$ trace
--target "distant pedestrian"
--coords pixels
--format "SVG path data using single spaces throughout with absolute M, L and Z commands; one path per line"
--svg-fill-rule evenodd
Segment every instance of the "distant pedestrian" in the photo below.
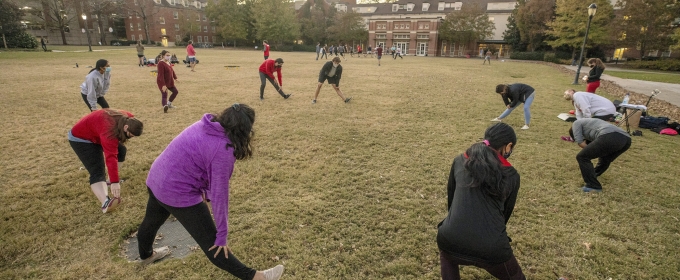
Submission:
M 365 55 L 370 55 L 372 59 L 373 57 L 372 48 L 370 44 L 367 49 L 367 51 L 364 55 L 365 58 L 367 56 Z
M 152 164 L 146 181 L 148 196 L 145 214 L 137 232 L 139 253 L 142 265 L 148 265 L 168 255 L 169 247 L 153 248 L 157 233 L 160 228 L 171 215 L 176 218 L 196 242 L 207 258 L 216 266 L 241 279 L 270 280 L 279 280 L 285 267 L 279 265 L 263 271 L 257 271 L 240 262 L 232 252 L 228 237 L 229 219 L 229 191 L 232 186 L 230 180 L 237 160 L 243 160 L 252 156 L 253 124 L 255 120 L 255 111 L 247 105 L 236 103 L 225 110 L 219 115 L 205 114 L 201 120 L 188 127 L 172 140 L 167 147 Z M 207 201 L 213 206 L 208 208 Z
M 511 85 L 501 84 L 497 85 L 496 89 L 496 93 L 500 94 L 507 108 L 500 116 L 491 120 L 495 122 L 500 122 L 512 112 L 520 103 L 524 103 L 524 113 L 525 125 L 521 129 L 525 130 L 529 128 L 531 117 L 530 108 L 535 96 L 535 90 L 531 86 L 520 83 L 516 83 Z
M 316 60 L 318 60 L 320 55 L 321 49 L 320 43 L 321 42 L 317 43 L 316 48 Z
M 317 88 L 312 103 L 316 103 L 316 101 L 324 82 L 327 80 L 329 84 L 333 87 L 340 98 L 347 104 L 352 98 L 345 98 L 345 97 L 339 87 L 339 83 L 342 76 L 342 72 L 341 59 L 335 56 L 332 61 L 326 62 L 320 71 L 319 75 Z
M 321 49 L 322 54 L 321 57 L 323 60 L 324 56 L 327 60 L 328 58 L 328 48 L 326 44 L 324 44 L 324 45 Z
M 176 74 L 171 63 L 172 55 L 166 50 L 162 50 L 161 55 L 162 59 L 158 62 L 157 67 L 157 86 L 161 92 L 162 98 L 162 104 L 164 113 L 167 113 L 168 109 L 173 108 L 177 108 L 171 104 L 175 99 L 178 94 L 178 90 L 175 86 L 175 82 L 179 82 L 177 78 Z M 168 91 L 172 92 L 168 100 Z
M 394 57 L 394 59 L 396 59 L 398 55 L 401 59 L 403 59 L 402 54 L 401 56 L 402 50 L 400 47 L 397 47 L 396 50 Z
M 82 99 L 91 111 L 97 110 L 97 104 L 99 104 L 101 108 L 109 108 L 109 105 L 104 96 L 109 90 L 111 79 L 111 68 L 107 60 L 103 59 L 96 61 L 95 68 L 90 70 L 84 82 L 80 85 Z
M 267 40 L 265 40 L 264 39 L 263 44 L 264 60 L 267 60 L 270 55 L 270 47 Z
M 380 45 L 375 49 L 376 53 L 377 59 L 379 63 L 379 67 L 380 66 L 381 56 L 382 58 L 383 50 L 382 45 Z
M 42 48 L 45 51 L 43 52 L 47 52 L 46 39 L 45 41 L 44 37 L 41 37 L 41 41 L 40 39 Z
M 260 95 L 260 100 L 264 99 L 263 95 L 267 80 L 273 85 L 276 90 L 284 99 L 288 99 L 291 94 L 285 94 L 282 87 L 282 76 L 281 69 L 284 62 L 282 58 L 278 58 L 275 60 L 265 60 L 261 65 L 259 69 L 259 75 L 261 80 Z M 277 73 L 278 83 L 276 81 L 273 74 L 275 72 Z
M 101 212 L 106 213 L 117 207 L 121 202 L 121 190 L 119 174 L 120 165 L 125 161 L 127 150 L 124 144 L 130 138 L 141 135 L 143 130 L 143 123 L 135 118 L 133 114 L 122 110 L 102 109 L 93 112 L 81 118 L 68 133 L 68 138 L 70 145 L 88 172 L 91 189 L 101 204 Z M 113 199 L 109 195 L 106 177 L 107 169 Z
M 138 41 L 136 47 L 138 57 L 139 61 L 139 67 L 143 67 L 144 65 L 143 60 L 144 56 L 144 52 L 145 48 L 144 47 L 141 43 L 141 41 Z
M 486 64 L 487 60 L 488 61 L 490 66 L 491 62 L 491 52 L 489 51 L 487 51 L 485 55 L 483 65 Z
M 390 49 L 390 54 L 394 57 L 396 53 L 396 47 L 394 44 Z
M 339 53 L 342 58 L 345 58 L 344 55 L 345 50 L 345 46 L 343 45 L 341 45 L 337 48 L 339 49 Z
M 361 57 L 363 49 L 362 51 L 362 49 L 361 45 L 357 45 L 357 51 L 358 57 Z
M 338 54 L 338 50 L 340 46 L 341 45 L 339 45 L 335 47 L 334 50 L 334 54 L 337 58 Z
M 598 58 L 592 58 L 587 61 L 587 63 L 591 69 L 588 75 L 583 77 L 587 83 L 587 87 L 586 91 L 591 93 L 595 93 L 597 89 L 600 85 L 600 79 L 602 74 L 606 67 L 602 61 Z
M 193 46 L 193 41 L 191 40 L 188 41 L 187 50 L 187 54 L 191 69 L 191 72 L 195 72 L 196 58 L 196 54 L 195 50 Z

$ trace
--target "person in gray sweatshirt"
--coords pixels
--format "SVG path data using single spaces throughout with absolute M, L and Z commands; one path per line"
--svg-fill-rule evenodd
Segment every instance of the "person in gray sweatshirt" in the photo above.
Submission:
M 104 95 L 108 92 L 110 85 L 110 74 L 111 68 L 107 60 L 101 59 L 96 62 L 95 68 L 91 69 L 85 80 L 80 86 L 82 99 L 91 111 L 97 110 L 97 103 L 103 108 L 109 108 L 109 105 L 104 97 Z
M 575 113 L 576 119 L 589 118 L 598 118 L 607 121 L 612 121 L 616 112 L 616 108 L 612 101 L 604 97 L 588 92 L 577 92 L 573 89 L 570 89 L 564 92 L 564 98 L 567 100 L 571 100 L 575 108 Z
M 614 160 L 629 149 L 631 145 L 631 137 L 624 130 L 609 123 L 603 120 L 595 118 L 583 118 L 575 121 L 570 130 L 571 136 L 582 149 L 576 156 L 585 185 L 582 189 L 583 192 L 602 192 L 602 186 L 597 177 L 603 174 Z M 593 166 L 592 160 L 598 158 L 597 166 Z

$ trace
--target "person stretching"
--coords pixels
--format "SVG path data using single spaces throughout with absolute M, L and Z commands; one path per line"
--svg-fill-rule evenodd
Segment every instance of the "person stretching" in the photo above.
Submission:
M 470 265 L 482 268 L 498 279 L 526 279 L 510 245 L 511 239 L 507 236 L 506 226 L 513 212 L 520 187 L 520 176 L 516 170 L 507 160 L 516 145 L 516 134 L 508 124 L 498 123 L 491 126 L 486 130 L 483 141 L 472 145 L 465 152 L 454 159 L 451 168 L 447 186 L 448 200 L 447 206 L 448 212 L 446 218 L 438 224 L 437 244 L 440 251 L 441 275 L 443 280 L 460 280 L 459 265 Z
M 107 60 L 103 59 L 99 59 L 96 63 L 94 68 L 90 70 L 85 80 L 81 85 L 81 97 L 90 110 L 93 111 L 97 110 L 97 103 L 103 108 L 109 108 L 109 105 L 104 96 L 108 91 L 110 86 L 111 73 L 111 68 Z
M 291 94 L 284 94 L 282 86 L 282 78 L 281 69 L 284 62 L 282 58 L 278 58 L 275 60 L 265 60 L 261 65 L 259 69 L 259 75 L 261 80 L 260 95 L 260 100 L 264 99 L 263 95 L 267 80 L 272 84 L 277 91 L 284 99 L 288 99 Z M 277 74 L 278 82 L 277 84 L 273 74 L 275 71 Z
M 591 93 L 595 93 L 596 89 L 600 86 L 600 79 L 603 72 L 606 68 L 603 62 L 598 58 L 592 58 L 587 61 L 587 63 L 591 69 L 589 72 L 590 73 L 582 78 L 587 82 L 587 87 L 586 91 Z
M 233 104 L 219 115 L 205 114 L 201 120 L 191 125 L 175 137 L 152 164 L 146 181 L 148 197 L 145 215 L 138 231 L 138 247 L 142 265 L 148 265 L 166 256 L 170 252 L 167 246 L 154 250 L 153 246 L 158 231 L 171 214 L 178 220 L 196 242 L 209 260 L 216 266 L 240 279 L 275 280 L 281 278 L 284 268 L 281 264 L 264 271 L 257 271 L 241 263 L 232 252 L 228 239 L 229 198 L 230 180 L 236 160 L 244 160 L 252 156 L 253 124 L 255 120 L 255 110 L 244 104 Z M 207 203 L 211 204 L 213 217 Z
M 616 107 L 609 99 L 589 92 L 577 92 L 573 89 L 565 90 L 564 96 L 566 100 L 571 100 L 575 108 L 575 113 L 576 119 L 589 118 L 598 118 L 607 121 L 612 121 L 616 113 Z
M 514 110 L 520 102 L 524 104 L 524 113 L 525 125 L 521 129 L 525 130 L 530 128 L 529 127 L 531 117 L 530 108 L 535 95 L 535 90 L 529 85 L 518 83 L 510 85 L 502 84 L 497 85 L 496 89 L 496 93 L 500 94 L 507 108 L 500 116 L 491 120 L 491 121 L 500 122 Z
M 339 87 L 339 84 L 342 74 L 341 58 L 335 57 L 330 62 L 326 62 L 320 71 L 318 81 L 318 85 L 312 103 L 315 104 L 321 88 L 327 79 L 330 85 L 332 85 L 339 97 L 347 104 L 352 98 L 345 98 L 342 92 Z
M 162 104 L 164 113 L 168 113 L 167 112 L 169 108 L 176 108 L 172 104 L 178 94 L 178 90 L 175 86 L 175 82 L 179 82 L 175 73 L 173 69 L 173 66 L 170 62 L 172 56 L 167 50 L 163 50 L 161 53 L 162 60 L 157 64 L 157 85 L 162 95 Z M 167 98 L 167 94 L 168 90 L 172 92 L 168 100 Z

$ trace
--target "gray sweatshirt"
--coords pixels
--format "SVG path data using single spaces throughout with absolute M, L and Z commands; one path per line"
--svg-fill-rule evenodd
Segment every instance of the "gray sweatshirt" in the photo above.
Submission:
M 586 140 L 593 141 L 603 135 L 611 133 L 620 133 L 628 137 L 631 136 L 622 129 L 611 124 L 603 120 L 595 118 L 583 118 L 575 121 L 572 126 L 575 141 L 578 145 Z
M 603 116 L 616 114 L 616 109 L 614 104 L 608 99 L 593 93 L 585 92 L 577 92 L 573 94 L 574 105 L 575 107 L 575 114 L 577 119 L 586 118 L 590 118 L 594 116 Z
M 98 70 L 94 70 L 87 75 L 85 81 L 80 85 L 81 90 L 81 94 L 86 95 L 88 102 L 90 106 L 91 110 L 97 110 L 97 99 L 104 96 L 109 89 L 110 83 L 110 73 L 100 74 Z

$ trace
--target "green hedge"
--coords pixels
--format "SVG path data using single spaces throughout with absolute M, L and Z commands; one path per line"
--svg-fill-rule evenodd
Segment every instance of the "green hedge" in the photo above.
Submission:
M 33 36 L 23 31 L 7 34 L 5 36 L 8 48 L 15 48 L 34 49 L 38 47 L 38 40 Z M 1 41 L 0 44 L 1 46 Z
M 118 43 L 122 46 L 128 46 L 137 44 L 137 41 L 133 41 L 123 40 L 113 39 L 115 40 L 110 40 L 110 44 L 113 45 L 116 43 Z
M 661 59 L 663 60 L 651 61 L 629 61 L 625 63 L 625 66 L 629 68 L 640 69 L 658 70 L 669 71 L 680 71 L 680 59 Z
M 545 53 L 543 52 L 513 52 L 509 55 L 511 59 L 524 60 L 530 60 L 543 61 L 545 58 Z
M 315 52 L 316 50 L 316 46 L 314 45 L 300 45 L 297 44 L 293 45 L 285 45 L 276 47 L 271 45 L 271 49 L 275 51 L 292 52 Z

